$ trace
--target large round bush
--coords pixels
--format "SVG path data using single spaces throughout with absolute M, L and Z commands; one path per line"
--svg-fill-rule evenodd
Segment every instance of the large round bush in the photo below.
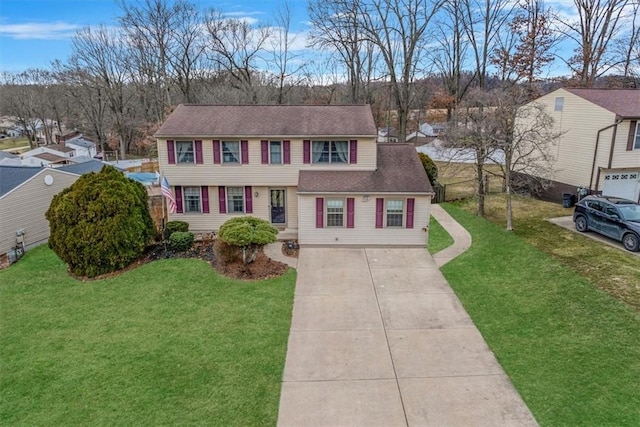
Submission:
M 143 185 L 128 178 L 111 166 L 106 166 L 98 173 L 91 173 L 80 177 L 71 187 L 67 188 L 55 196 L 46 214 L 50 227 L 49 245 L 60 258 L 67 263 L 71 272 L 76 275 L 92 277 L 122 269 L 140 256 L 154 233 L 154 227 L 149 211 L 146 191 Z

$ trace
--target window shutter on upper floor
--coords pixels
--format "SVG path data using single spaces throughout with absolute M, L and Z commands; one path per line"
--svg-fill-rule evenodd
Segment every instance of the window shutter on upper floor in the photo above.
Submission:
M 303 163 L 306 164 L 310 164 L 311 162 L 311 141 L 309 140 L 303 140 Z
M 324 199 L 322 198 L 316 198 L 316 228 L 323 228 L 324 204 Z
M 195 140 L 194 144 L 195 146 L 195 156 L 196 164 L 203 164 L 202 144 L 202 140 Z
M 208 186 L 201 186 L 202 212 L 205 213 L 210 213 L 209 202 L 209 197 Z
M 223 214 L 226 213 L 226 193 L 225 188 L 224 186 L 220 186 L 218 187 L 219 205 L 219 213 Z
M 357 164 L 357 140 L 350 140 L 349 147 L 350 151 L 349 162 L 352 164 Z
M 183 205 L 182 190 L 182 186 L 175 186 L 175 193 L 176 209 L 176 213 L 183 213 Z
M 249 163 L 248 142 L 247 140 L 241 140 L 241 163 L 243 164 L 247 164 Z
M 413 198 L 408 198 L 407 201 L 407 209 L 406 228 L 412 229 L 414 225 L 414 215 L 415 199 Z
M 245 186 L 245 213 L 253 213 L 252 200 L 252 187 L 250 186 Z
M 174 164 L 176 163 L 175 158 L 175 148 L 174 141 L 172 140 L 167 140 L 167 144 L 168 162 L 170 164 Z
M 354 228 L 354 211 L 355 199 L 353 198 L 347 198 L 347 228 Z
M 213 150 L 214 164 L 220 164 L 221 162 L 220 142 L 219 140 L 213 140 Z
M 286 164 L 290 164 L 290 141 L 288 140 L 284 140 L 283 143 L 283 163 Z
M 378 228 L 383 228 L 383 223 L 384 203 L 384 199 L 382 198 L 376 198 L 376 211 L 375 222 L 376 220 L 375 227 Z
M 269 162 L 268 153 L 269 147 L 268 140 L 261 140 L 261 163 L 264 164 L 268 164 Z
M 630 122 L 630 126 L 628 139 L 626 149 L 628 151 L 632 151 L 635 143 L 636 132 L 637 126 L 637 121 L 635 120 L 631 120 Z

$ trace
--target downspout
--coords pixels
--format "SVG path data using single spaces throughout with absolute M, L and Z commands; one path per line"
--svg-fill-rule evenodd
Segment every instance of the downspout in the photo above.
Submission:
M 589 190 L 593 190 L 593 177 L 596 166 L 597 155 L 598 151 L 600 134 L 604 131 L 609 129 L 615 127 L 613 132 L 610 152 L 609 161 L 609 169 L 611 165 L 613 153 L 615 140 L 618 125 L 624 120 L 620 117 L 617 117 L 615 123 L 607 126 L 597 131 L 597 136 L 596 141 L 593 158 L 592 168 L 590 176 Z M 599 183 L 599 173 L 596 182 L 596 190 Z

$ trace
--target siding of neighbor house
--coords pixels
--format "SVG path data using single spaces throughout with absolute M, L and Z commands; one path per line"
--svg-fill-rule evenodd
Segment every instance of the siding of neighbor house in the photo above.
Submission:
M 427 241 L 431 202 L 431 197 L 423 195 L 412 195 L 368 194 L 368 200 L 364 201 L 363 195 L 345 195 L 325 194 L 311 195 L 305 194 L 299 196 L 299 240 L 307 245 L 353 245 L 357 246 L 376 245 L 425 246 Z M 316 201 L 317 197 L 332 198 L 354 197 L 354 228 L 336 227 L 330 227 L 316 228 Z M 415 199 L 413 228 L 400 227 L 376 228 L 376 199 L 381 198 L 406 200 L 409 196 Z M 404 222 L 406 222 L 406 202 Z M 345 209 L 345 223 L 346 221 L 346 207 Z
M 575 186 L 588 186 L 591 179 L 591 174 L 597 131 L 615 122 L 615 114 L 565 90 L 561 89 L 544 96 L 533 102 L 544 104 L 547 112 L 554 119 L 556 130 L 563 133 L 552 148 L 555 159 L 553 166 L 554 174 L 550 179 Z M 598 162 L 606 162 L 612 134 L 612 129 L 601 132 L 598 154 Z M 555 101 L 557 97 L 564 97 L 564 103 L 562 111 L 555 111 Z
M 48 168 L 39 173 L 26 182 L 0 198 L 0 254 L 4 254 L 11 250 L 16 244 L 16 230 L 25 229 L 24 241 L 27 248 L 47 241 L 49 235 L 49 224 L 45 217 L 45 213 L 49 206 L 54 195 L 73 184 L 80 176 Z M 46 175 L 51 175 L 55 181 L 49 187 L 43 182 Z

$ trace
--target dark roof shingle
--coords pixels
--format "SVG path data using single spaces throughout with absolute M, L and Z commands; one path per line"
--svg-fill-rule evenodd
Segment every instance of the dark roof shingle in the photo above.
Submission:
M 640 117 L 640 89 L 604 89 L 582 88 L 564 88 L 569 92 L 585 99 L 610 111 L 624 118 L 631 118 Z
M 217 135 L 222 136 L 352 136 L 376 135 L 377 131 L 369 105 L 200 105 L 180 104 L 169 116 L 155 134 L 156 137 Z
M 0 198 L 39 173 L 44 168 L 40 167 L 10 166 L 0 165 Z
M 347 193 L 433 193 L 432 187 L 413 145 L 396 143 L 378 143 L 377 148 L 377 156 L 378 166 L 375 171 L 329 171 L 301 170 L 299 175 L 298 192 L 305 193 L 322 193 L 326 192 Z

